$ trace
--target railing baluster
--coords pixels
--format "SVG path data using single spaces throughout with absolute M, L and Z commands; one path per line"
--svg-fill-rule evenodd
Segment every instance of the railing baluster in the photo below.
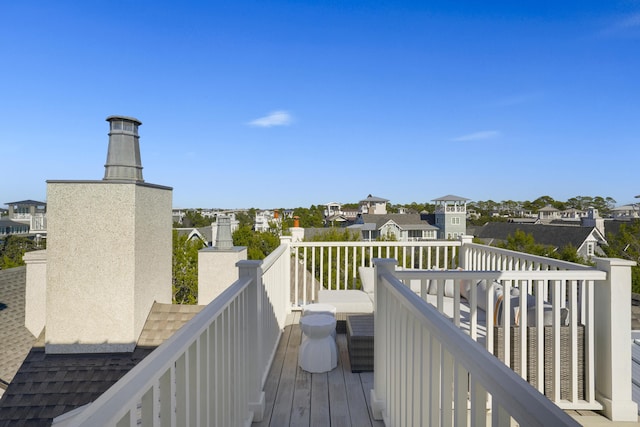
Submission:
M 569 287 L 570 293 L 569 307 L 571 339 L 570 343 L 571 349 L 571 361 L 570 365 L 571 373 L 571 402 L 578 402 L 578 322 L 578 315 L 577 311 L 578 305 L 577 298 L 578 294 L 577 285 L 578 287 L 577 281 L 568 281 L 567 283 Z

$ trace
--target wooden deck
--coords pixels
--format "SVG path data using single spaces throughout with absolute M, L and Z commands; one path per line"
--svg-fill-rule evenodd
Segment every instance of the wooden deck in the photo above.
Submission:
M 381 427 L 385 424 L 372 418 L 370 407 L 370 391 L 373 386 L 373 372 L 352 373 L 348 357 L 346 335 L 342 334 L 337 335 L 337 342 L 339 350 L 339 358 L 337 368 L 328 373 L 312 374 L 302 370 L 297 364 L 298 350 L 301 340 L 301 330 L 299 326 L 299 313 L 294 313 L 290 317 L 279 344 L 265 387 L 266 408 L 263 421 L 252 426 L 271 426 L 275 427 L 292 426 L 325 426 Z

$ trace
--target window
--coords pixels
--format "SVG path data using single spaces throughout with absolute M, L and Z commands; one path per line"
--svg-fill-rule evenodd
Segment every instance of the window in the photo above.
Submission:
M 589 256 L 593 256 L 594 254 L 594 243 L 592 242 L 588 242 L 587 245 L 587 255 Z
M 451 220 L 451 224 L 454 225 L 459 225 L 460 223 L 460 218 L 458 217 L 452 217 Z

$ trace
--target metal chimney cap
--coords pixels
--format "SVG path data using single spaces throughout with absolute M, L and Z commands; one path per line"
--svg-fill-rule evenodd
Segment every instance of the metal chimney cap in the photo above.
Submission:
M 110 122 L 113 120 L 120 120 L 131 121 L 136 123 L 139 125 L 143 124 L 139 120 L 133 117 L 123 116 L 117 115 L 113 115 L 106 118 L 106 121 Z

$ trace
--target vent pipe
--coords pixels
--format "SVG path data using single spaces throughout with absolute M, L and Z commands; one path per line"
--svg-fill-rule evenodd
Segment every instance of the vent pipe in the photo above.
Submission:
M 105 171 L 104 180 L 143 182 L 138 130 L 138 128 L 142 123 L 135 118 L 122 116 L 110 116 L 105 120 L 110 123 L 109 142 L 107 158 L 105 166 Z

